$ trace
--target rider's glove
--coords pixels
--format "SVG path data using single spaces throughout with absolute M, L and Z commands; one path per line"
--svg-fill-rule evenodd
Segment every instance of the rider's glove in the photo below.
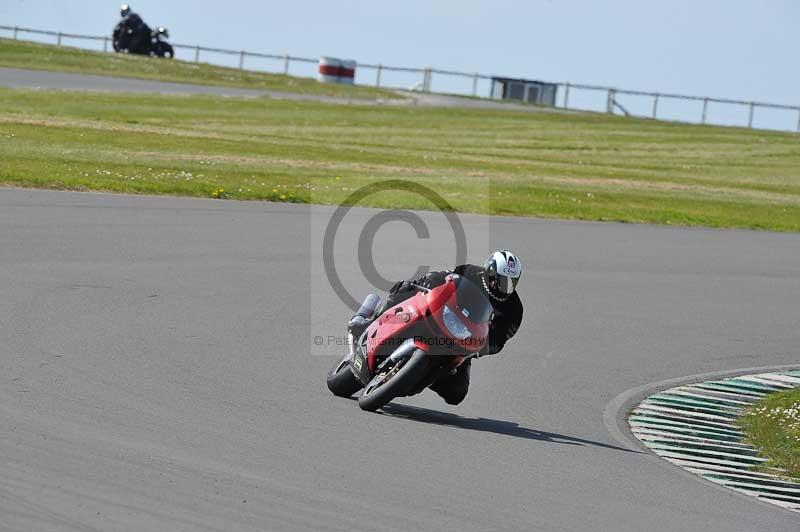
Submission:
M 353 334 L 354 338 L 358 339 L 370 324 L 371 324 L 372 320 L 358 314 L 352 317 L 348 325 L 349 331 Z

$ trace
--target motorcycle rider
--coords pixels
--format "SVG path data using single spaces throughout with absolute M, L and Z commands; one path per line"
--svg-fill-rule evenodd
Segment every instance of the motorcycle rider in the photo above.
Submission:
M 142 53 L 151 37 L 152 32 L 139 15 L 133 12 L 128 4 L 122 4 L 120 13 L 122 18 L 121 25 L 123 35 L 128 36 L 127 42 L 123 41 L 122 47 L 134 53 Z
M 486 260 L 483 267 L 469 264 L 458 266 L 452 270 L 434 271 L 414 280 L 397 282 L 391 289 L 383 306 L 370 317 L 358 313 L 350 320 L 348 327 L 354 337 L 359 337 L 372 321 L 388 309 L 413 296 L 419 290 L 412 285 L 417 285 L 430 289 L 445 283 L 447 275 L 455 273 L 468 279 L 481 288 L 491 302 L 494 310 L 486 343 L 479 356 L 495 354 L 502 350 L 506 342 L 516 334 L 521 323 L 523 311 L 522 303 L 515 289 L 522 273 L 522 266 L 515 254 L 507 250 L 500 250 L 492 253 Z M 460 403 L 468 392 L 471 363 L 471 358 L 460 365 L 455 373 L 440 379 L 430 387 L 449 404 L 455 405 Z

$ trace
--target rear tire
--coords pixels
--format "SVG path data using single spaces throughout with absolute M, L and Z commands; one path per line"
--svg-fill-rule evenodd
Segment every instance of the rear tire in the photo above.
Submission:
M 373 387 L 375 379 L 368 384 L 358 402 L 361 409 L 368 411 L 375 411 L 387 404 L 397 397 L 404 396 L 416 385 L 426 377 L 432 366 L 432 360 L 424 351 L 417 349 L 414 353 L 396 373 L 377 387 Z
M 363 387 L 361 383 L 355 376 L 351 370 L 349 364 L 349 354 L 340 361 L 328 372 L 327 381 L 327 385 L 329 389 L 334 395 L 347 398 L 351 396 Z

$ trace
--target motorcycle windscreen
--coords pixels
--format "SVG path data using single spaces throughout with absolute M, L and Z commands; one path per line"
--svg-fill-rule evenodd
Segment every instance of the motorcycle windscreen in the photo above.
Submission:
M 454 282 L 456 283 L 456 302 L 463 315 L 469 319 L 472 323 L 479 324 L 484 323 L 489 321 L 493 311 L 493 307 L 483 290 L 463 276 L 459 276 Z

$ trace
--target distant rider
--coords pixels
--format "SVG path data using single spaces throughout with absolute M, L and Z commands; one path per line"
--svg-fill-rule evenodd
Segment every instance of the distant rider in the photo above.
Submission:
M 468 264 L 459 266 L 452 270 L 434 271 L 414 280 L 397 282 L 391 289 L 384 305 L 375 313 L 373 318 L 357 314 L 349 321 L 349 328 L 355 337 L 360 336 L 373 320 L 379 316 L 386 310 L 413 296 L 419 291 L 412 285 L 417 285 L 430 289 L 445 283 L 447 275 L 455 273 L 465 277 L 484 290 L 494 309 L 486 344 L 480 355 L 495 354 L 502 350 L 507 340 L 513 337 L 520 327 L 523 311 L 521 300 L 515 290 L 522 273 L 522 267 L 518 258 L 507 249 L 493 252 L 486 260 L 483 267 Z M 449 404 L 458 405 L 468 393 L 471 358 L 458 367 L 456 373 L 440 379 L 430 387 Z
M 133 12 L 128 4 L 121 5 L 121 12 L 122 19 L 121 23 L 123 38 L 121 47 L 133 53 L 147 53 L 148 45 L 152 35 L 152 30 L 145 23 L 139 15 Z

